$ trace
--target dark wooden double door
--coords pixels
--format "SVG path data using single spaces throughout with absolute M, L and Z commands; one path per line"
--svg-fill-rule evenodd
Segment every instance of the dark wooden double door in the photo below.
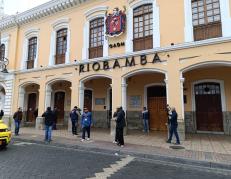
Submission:
M 59 124 L 63 124 L 64 122 L 65 109 L 64 111 L 65 103 L 65 92 L 56 92 L 55 95 L 54 103 L 54 107 L 58 108 L 57 109 L 57 118 L 58 116 L 57 123 Z
M 151 130 L 160 131 L 166 131 L 167 129 L 166 125 L 167 121 L 167 117 L 166 108 L 167 103 L 166 94 L 166 90 L 165 86 L 152 86 L 147 89 L 148 107 L 150 118 L 150 128 Z
M 36 119 L 37 115 L 36 117 L 36 107 L 37 99 L 37 95 L 36 93 L 32 93 L 28 95 L 28 100 L 27 111 L 26 120 L 27 122 L 31 122 L 34 123 Z
M 223 130 L 223 116 L 222 112 L 221 93 L 220 84 L 218 83 L 200 83 L 202 84 L 195 85 L 195 96 L 196 110 L 196 114 L 197 130 L 202 131 L 209 131 L 222 132 Z

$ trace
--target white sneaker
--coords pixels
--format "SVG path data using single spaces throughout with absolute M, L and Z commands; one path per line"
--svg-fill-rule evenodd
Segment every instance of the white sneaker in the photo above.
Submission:
M 122 148 L 125 146 L 123 145 L 119 146 Z
M 91 140 L 89 139 L 91 138 L 87 138 L 87 141 Z
M 81 142 L 84 142 L 85 140 L 86 139 L 81 139 Z
M 112 142 L 115 144 L 117 144 L 117 142 L 115 141 Z

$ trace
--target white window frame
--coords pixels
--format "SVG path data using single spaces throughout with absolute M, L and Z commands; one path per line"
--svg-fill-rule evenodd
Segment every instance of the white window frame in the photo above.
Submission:
M 229 0 L 219 0 L 220 4 L 221 21 L 222 25 L 222 37 L 230 37 L 231 35 L 231 30 L 230 32 L 231 26 L 230 8 L 230 5 Z M 192 16 L 192 11 L 191 0 L 184 0 L 185 24 L 184 30 L 185 42 L 190 42 L 194 41 L 193 27 Z
M 53 24 L 52 22 L 52 27 L 53 29 L 51 35 L 50 49 L 49 66 L 51 66 L 55 65 L 56 46 L 56 42 L 57 32 L 62 29 L 65 28 L 67 28 L 67 47 L 65 55 L 65 64 L 71 63 L 70 62 L 70 44 L 71 34 L 69 24 L 70 19 L 68 18 L 57 19 Z
M 103 17 L 104 18 L 104 22 L 106 21 L 106 15 L 105 15 L 108 8 L 107 6 L 98 6 L 85 12 L 86 20 L 83 31 L 84 32 L 83 38 L 84 36 L 83 43 L 82 56 L 82 60 L 89 60 L 89 40 L 90 34 L 89 36 L 90 21 L 94 20 L 94 19 Z M 108 44 L 108 40 L 105 34 L 106 30 L 106 24 L 104 23 L 104 36 L 103 53 L 103 57 L 107 57 L 108 55 L 108 50 L 109 46 Z
M 4 34 L 1 39 L 1 44 L 4 44 L 5 46 L 5 58 L 9 59 L 9 44 L 10 36 L 8 35 L 4 36 Z
M 36 56 L 34 62 L 34 68 L 37 68 L 38 64 L 38 58 L 39 42 L 39 29 L 37 28 L 32 28 L 34 29 L 30 29 L 26 31 L 24 35 L 23 50 L 22 58 L 21 63 L 21 70 L 27 69 L 28 52 L 29 49 L 28 48 L 29 40 L 34 37 L 38 38 L 37 39 L 37 43 Z
M 157 4 L 156 0 L 129 0 L 128 2 L 129 4 L 127 16 L 127 35 L 125 47 L 126 49 L 126 53 L 130 53 L 133 52 L 133 14 L 133 10 L 138 7 L 142 5 L 148 4 L 152 4 L 153 8 L 153 48 L 157 48 L 160 47 L 160 18 L 159 7 Z

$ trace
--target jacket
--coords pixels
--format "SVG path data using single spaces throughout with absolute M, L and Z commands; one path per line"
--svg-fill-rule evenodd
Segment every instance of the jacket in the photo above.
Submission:
M 17 120 L 21 121 L 22 119 L 23 114 L 22 111 L 18 111 L 14 113 L 13 118 L 15 120 Z
M 72 121 L 78 121 L 79 116 L 78 115 L 77 110 L 73 109 L 70 113 L 71 122 Z
M 87 127 L 91 126 L 92 122 L 92 116 L 91 112 L 85 112 L 82 114 L 82 118 L 81 123 L 82 127 Z
M 149 114 L 148 110 L 144 111 L 142 113 L 142 119 L 147 120 L 149 120 Z
M 125 112 L 122 110 L 121 110 L 117 112 L 116 127 L 119 128 L 124 128 L 126 126 L 125 117 Z
M 177 115 L 176 111 L 172 111 L 172 116 L 171 114 L 170 122 L 171 126 L 177 127 L 178 125 L 177 119 L 178 117 L 178 113 Z
M 47 111 L 43 113 L 42 117 L 46 118 L 45 119 L 45 125 L 48 126 L 52 126 L 54 122 L 55 118 L 54 113 L 51 111 Z

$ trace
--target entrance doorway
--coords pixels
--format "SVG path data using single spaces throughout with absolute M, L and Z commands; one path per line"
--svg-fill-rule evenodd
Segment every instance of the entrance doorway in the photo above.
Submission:
M 56 107 L 58 112 L 58 116 L 57 123 L 59 124 L 63 124 L 64 122 L 64 113 L 65 97 L 65 92 L 56 92 L 55 94 L 54 107 Z
M 166 87 L 164 86 L 152 86 L 147 88 L 147 96 L 148 108 L 150 116 L 150 128 L 151 130 L 160 131 L 165 131 L 167 130 L 166 126 L 167 120 L 166 106 L 167 104 L 166 91 Z
M 195 88 L 195 96 L 196 112 L 197 130 L 202 131 L 206 131 L 223 132 L 223 116 L 222 112 L 221 93 L 220 84 L 218 83 L 209 82 L 207 83 L 202 83 L 195 85 L 194 90 Z
M 84 90 L 84 108 L 85 106 L 88 110 L 89 111 L 91 112 L 92 110 L 92 90 Z
M 30 122 L 35 122 L 36 118 L 35 113 L 36 107 L 37 95 L 36 93 L 32 93 L 28 95 L 28 99 L 27 112 L 27 120 L 25 121 Z

